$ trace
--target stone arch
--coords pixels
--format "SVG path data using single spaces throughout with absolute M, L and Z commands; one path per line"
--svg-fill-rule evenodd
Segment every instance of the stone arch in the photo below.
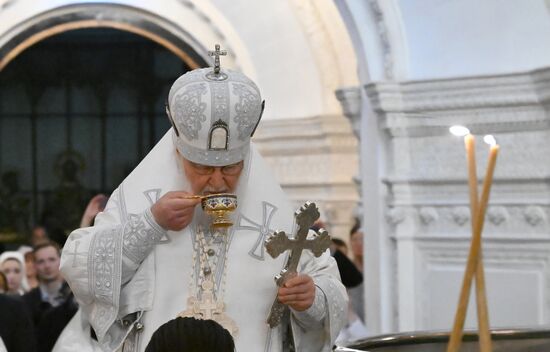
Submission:
M 21 22 L 0 36 L 0 71 L 11 61 L 27 48 L 46 38 L 71 30 L 102 27 L 115 29 L 130 32 L 144 37 L 161 45 L 176 55 L 190 67 L 195 68 L 207 66 L 208 59 L 206 55 L 207 51 L 192 35 L 171 21 L 144 10 L 125 5 L 115 4 L 94 4 L 87 3 L 68 5 L 52 9 L 36 15 Z

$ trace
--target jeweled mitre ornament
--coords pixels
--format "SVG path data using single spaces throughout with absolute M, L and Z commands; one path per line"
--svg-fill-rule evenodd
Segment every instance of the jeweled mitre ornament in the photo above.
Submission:
M 216 50 L 209 53 L 215 57 L 213 68 L 206 68 L 189 71 L 176 80 L 170 90 L 166 110 L 174 129 L 174 141 L 178 150 L 186 159 L 199 164 L 214 166 L 222 166 L 235 163 L 244 159 L 250 147 L 250 140 L 261 118 L 264 105 L 258 88 L 254 82 L 241 73 L 220 67 L 220 55 L 225 55 L 225 51 L 221 51 L 218 44 Z

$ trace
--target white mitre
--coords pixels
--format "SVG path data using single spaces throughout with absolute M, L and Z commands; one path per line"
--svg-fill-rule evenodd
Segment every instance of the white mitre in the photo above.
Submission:
M 216 73 L 216 69 L 206 68 L 190 71 L 178 78 L 170 89 L 167 107 L 167 112 L 174 129 L 173 140 L 180 154 L 190 161 L 200 164 L 214 166 L 222 166 L 232 164 L 244 160 L 248 154 L 250 146 L 250 140 L 260 120 L 263 110 L 263 104 L 258 87 L 247 77 L 239 72 L 223 69 Z

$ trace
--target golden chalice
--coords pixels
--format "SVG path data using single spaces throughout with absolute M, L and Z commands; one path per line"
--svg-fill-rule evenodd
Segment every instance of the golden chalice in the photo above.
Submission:
M 222 193 L 220 194 L 213 194 L 201 197 L 201 205 L 203 210 L 212 217 L 212 222 L 211 226 L 214 228 L 226 228 L 232 226 L 233 224 L 230 218 L 230 214 L 237 208 L 237 198 L 235 194 Z

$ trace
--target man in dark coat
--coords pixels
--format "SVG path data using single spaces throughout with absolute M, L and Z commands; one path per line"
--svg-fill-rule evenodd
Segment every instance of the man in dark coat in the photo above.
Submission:
M 60 252 L 59 246 L 54 242 L 44 242 L 35 247 L 33 251 L 35 258 L 35 265 L 40 285 L 22 297 L 31 313 L 35 329 L 35 334 L 39 352 L 44 351 L 51 351 L 57 339 L 65 327 L 76 312 L 78 308 L 73 295 L 69 287 L 62 277 L 59 270 Z
M 24 303 L 16 297 L 11 297 L 4 294 L 0 294 L 0 337 L 8 352 L 32 352 L 36 351 L 36 345 L 34 336 L 33 325 Z

